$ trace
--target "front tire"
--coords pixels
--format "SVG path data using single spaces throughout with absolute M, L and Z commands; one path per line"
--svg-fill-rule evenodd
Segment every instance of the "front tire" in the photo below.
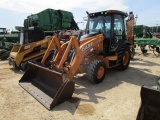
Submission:
M 87 76 L 90 81 L 97 84 L 103 81 L 105 77 L 106 70 L 106 66 L 104 62 L 100 60 L 93 60 L 93 62 L 92 60 L 88 66 L 87 71 Z

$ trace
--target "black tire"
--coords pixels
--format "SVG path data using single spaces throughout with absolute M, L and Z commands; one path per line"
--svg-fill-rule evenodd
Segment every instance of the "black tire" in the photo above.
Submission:
M 1 57 L 1 60 L 7 60 L 8 57 Z
M 3 55 L 6 54 L 8 51 L 4 49 L 3 48 L 0 52 L 0 59 L 3 60 L 8 60 L 6 59 L 10 56 Z
M 129 65 L 131 57 L 131 52 L 129 47 L 125 46 L 121 48 L 118 53 L 118 63 L 119 65 L 115 68 L 118 70 L 122 71 L 127 69 Z
M 8 51 L 3 49 L 1 50 L 0 51 L 0 56 L 2 56 L 2 54 L 3 54 Z
M 104 62 L 100 60 L 93 60 L 93 62 L 92 60 L 88 66 L 87 71 L 87 76 L 90 81 L 97 84 L 103 81 L 105 77 L 106 70 L 106 66 Z M 98 76 L 98 72 L 97 74 L 98 71 L 101 72 L 102 69 L 102 74 L 100 72 L 101 75 Z
M 20 64 L 20 69 L 24 72 L 28 69 L 28 63 L 26 63 L 24 64 L 24 63 L 22 63 Z M 22 65 L 23 64 L 23 65 Z

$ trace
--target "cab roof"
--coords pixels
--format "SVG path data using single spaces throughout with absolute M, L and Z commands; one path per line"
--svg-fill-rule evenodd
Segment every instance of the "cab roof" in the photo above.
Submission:
M 129 15 L 127 13 L 122 11 L 116 10 L 105 10 L 107 11 L 102 11 L 93 13 L 89 13 L 90 18 L 91 17 L 103 15 L 112 14 L 119 14 L 124 16 L 127 17 Z

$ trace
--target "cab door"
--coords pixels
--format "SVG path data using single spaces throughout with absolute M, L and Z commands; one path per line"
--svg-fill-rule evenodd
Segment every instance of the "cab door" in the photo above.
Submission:
M 111 34 L 112 38 L 111 36 L 110 49 L 111 53 L 112 52 L 116 51 L 119 45 L 120 44 L 121 44 L 124 39 L 125 41 L 126 36 L 124 35 L 126 34 L 124 21 L 124 17 L 123 16 L 118 14 L 114 14 L 112 20 L 112 36 Z

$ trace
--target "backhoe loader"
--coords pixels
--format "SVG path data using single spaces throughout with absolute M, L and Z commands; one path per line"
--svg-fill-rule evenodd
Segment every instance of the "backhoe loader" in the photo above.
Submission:
M 88 20 L 86 28 L 85 35 L 81 36 L 81 31 L 78 36 L 79 37 L 71 36 L 69 41 L 61 45 L 58 39 L 57 35 L 54 35 L 42 59 L 41 63 L 35 62 L 29 62 L 29 66 L 27 70 L 20 80 L 19 85 L 23 88 L 39 101 L 43 105 L 50 110 L 55 106 L 71 98 L 74 91 L 74 84 L 75 84 L 72 80 L 74 76 L 78 73 L 85 73 L 90 81 L 97 84 L 103 81 L 105 77 L 106 72 L 106 68 L 114 68 L 122 71 L 127 69 L 130 62 L 131 54 L 131 49 L 133 45 L 133 40 L 132 31 L 134 16 L 133 18 L 133 13 L 130 13 L 130 17 L 126 22 L 125 18 L 129 15 L 126 13 L 121 11 L 113 10 L 104 11 L 93 13 L 88 13 L 87 11 L 88 16 Z M 45 65 L 46 58 L 49 56 L 49 53 L 54 46 L 54 51 L 53 56 L 51 60 L 49 65 Z M 126 24 L 128 28 L 127 31 L 131 30 L 130 35 L 126 33 Z

